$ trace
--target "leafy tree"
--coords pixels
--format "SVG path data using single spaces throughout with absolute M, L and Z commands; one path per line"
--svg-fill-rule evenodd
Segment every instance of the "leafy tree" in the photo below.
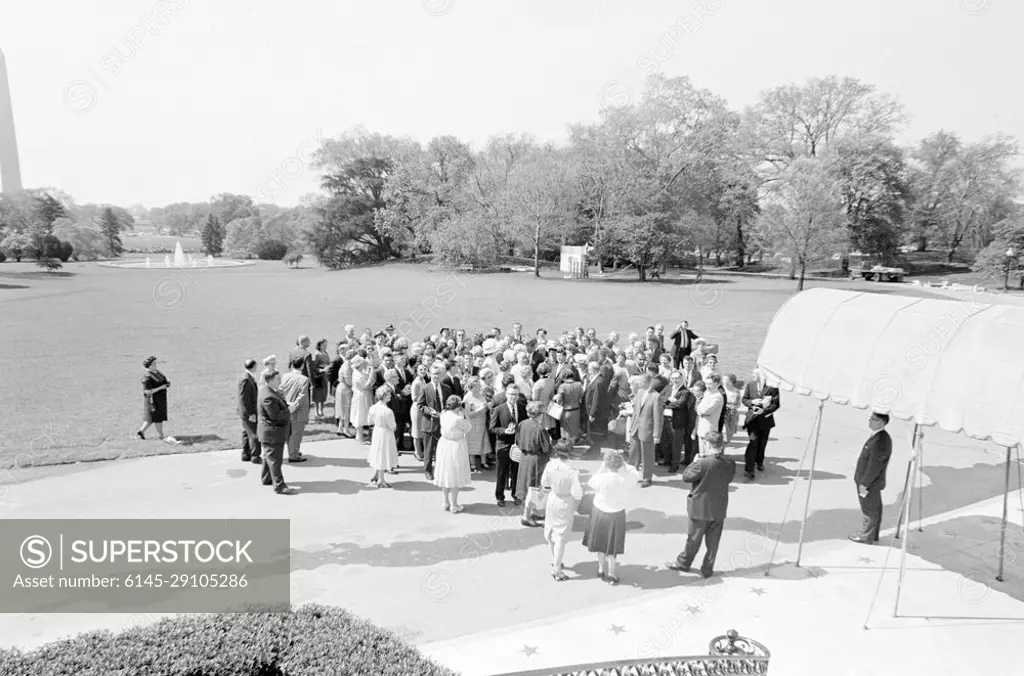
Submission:
M 31 255 L 33 244 L 31 236 L 24 232 L 12 231 L 6 234 L 0 242 L 0 249 L 20 263 L 22 258 Z
M 224 249 L 229 255 L 241 258 L 252 258 L 256 256 L 258 246 L 263 239 L 262 234 L 262 225 L 258 217 L 253 216 L 236 219 L 227 224 Z
M 286 255 L 283 259 L 286 264 L 290 266 L 298 267 L 301 262 L 303 258 L 302 254 L 298 252 L 291 252 Z
M 982 273 L 992 279 L 998 279 L 1003 283 L 1004 289 L 1008 289 L 1011 274 L 1018 273 L 1020 289 L 1024 289 L 1024 218 L 1013 218 L 1000 223 L 996 229 L 996 238 L 978 253 L 972 265 L 972 270 Z
M 122 255 L 124 249 L 120 235 L 123 226 L 120 220 L 111 208 L 106 208 L 102 213 L 100 223 L 100 230 L 104 239 L 108 255 L 114 257 L 118 257 Z
M 782 174 L 762 215 L 768 234 L 776 250 L 785 250 L 790 254 L 799 272 L 797 290 L 803 290 L 805 276 L 808 265 L 817 261 L 829 259 L 836 249 L 845 246 L 846 235 L 841 203 L 836 197 L 836 187 L 822 161 L 811 158 L 798 158 Z
M 203 250 L 211 256 L 220 256 L 223 251 L 223 247 L 226 231 L 217 217 L 212 212 L 207 218 L 202 231 L 202 238 Z
M 36 266 L 43 268 L 48 272 L 51 272 L 62 269 L 62 262 L 56 258 L 41 258 L 37 260 Z
M 281 241 L 267 239 L 262 241 L 257 245 L 256 252 L 257 257 L 262 260 L 283 260 L 287 254 L 287 245 Z
M 68 242 L 73 248 L 72 259 L 77 260 L 95 260 L 104 254 L 106 250 L 106 244 L 102 233 L 99 228 L 88 222 L 75 222 L 67 218 L 61 218 L 54 222 L 53 235 L 61 240 Z
M 205 222 L 209 224 L 209 216 L 213 216 L 218 224 L 226 224 L 238 218 L 248 217 L 257 215 L 257 211 L 252 198 L 245 195 L 237 195 L 229 193 L 221 193 L 211 198 L 209 205 L 209 213 Z
M 515 173 L 512 182 L 513 213 L 521 241 L 528 244 L 533 252 L 535 276 L 539 277 L 541 250 L 553 237 L 557 237 L 559 228 L 569 221 L 573 206 L 573 183 L 564 154 L 549 145 L 531 152 Z
M 845 212 L 851 247 L 866 254 L 878 256 L 885 265 L 894 263 L 903 239 L 904 217 L 909 191 L 903 151 L 888 139 L 877 137 L 857 137 L 852 135 L 835 142 L 829 157 L 829 170 L 836 183 L 839 198 Z
M 50 194 L 45 194 L 36 198 L 35 216 L 41 234 L 51 234 L 54 222 L 59 218 L 64 218 L 68 217 L 68 213 L 65 207 L 57 198 Z

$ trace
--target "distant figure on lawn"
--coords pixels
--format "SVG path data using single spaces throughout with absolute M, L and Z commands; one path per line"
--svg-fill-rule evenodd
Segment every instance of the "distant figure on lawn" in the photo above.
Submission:
M 165 443 L 180 444 L 174 437 L 164 435 L 163 424 L 168 418 L 167 409 L 167 390 L 170 385 L 169 381 L 162 372 L 157 369 L 157 356 L 149 356 L 143 363 L 145 371 L 142 377 L 142 385 L 144 397 L 143 424 L 136 434 L 139 439 L 145 439 L 145 432 L 151 425 L 155 427 L 160 437 Z

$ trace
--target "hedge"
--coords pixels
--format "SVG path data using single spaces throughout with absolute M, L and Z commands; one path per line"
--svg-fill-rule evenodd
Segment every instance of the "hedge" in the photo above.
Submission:
M 134 628 L 115 634 L 108 631 L 93 632 L 51 643 L 30 652 L 0 650 L 0 674 L 26 676 L 238 676 L 456 676 L 453 672 L 427 659 L 392 633 L 356 618 L 344 610 L 310 604 L 286 613 L 191 615 L 168 618 L 150 626 Z

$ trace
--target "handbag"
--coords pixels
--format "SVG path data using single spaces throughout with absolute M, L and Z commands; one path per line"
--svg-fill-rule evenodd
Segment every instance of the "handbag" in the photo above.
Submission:
M 526 498 L 530 508 L 537 511 L 543 511 L 546 509 L 547 499 L 550 492 L 550 488 L 534 487 L 529 487 Z
M 564 407 L 553 401 L 548 405 L 547 411 L 547 415 L 548 415 L 556 420 L 560 420 L 562 415 L 564 411 Z
M 520 449 L 517 445 L 513 444 L 510 448 L 509 453 L 509 457 L 511 461 L 516 463 L 520 462 L 522 454 Z
M 626 420 L 622 417 L 618 417 L 608 422 L 608 429 L 611 433 L 622 436 L 626 434 Z

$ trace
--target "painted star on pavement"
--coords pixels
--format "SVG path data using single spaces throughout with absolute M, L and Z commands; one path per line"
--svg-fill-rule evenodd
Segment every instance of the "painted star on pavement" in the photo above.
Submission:
M 764 588 L 751 588 L 750 592 L 756 595 L 759 596 L 765 595 L 766 591 Z
M 873 563 L 873 560 L 871 558 L 864 556 L 860 556 L 862 557 L 858 557 L 858 562 L 862 563 L 869 564 Z
M 525 656 L 528 657 L 538 653 L 538 649 L 535 647 L 527 645 L 524 645 L 523 649 L 520 652 L 524 653 Z
M 688 603 L 684 608 L 687 612 L 692 614 L 696 614 L 700 613 L 702 609 L 698 604 Z
M 813 570 L 808 570 L 807 573 L 809 578 L 813 578 L 815 579 L 819 578 L 822 574 L 821 571 Z
M 612 624 L 609 630 L 610 631 L 617 635 L 625 633 L 625 629 L 621 626 Z
M 948 537 L 954 538 L 958 538 L 959 536 L 958 534 L 952 531 L 948 530 L 944 530 L 943 529 L 942 534 Z

